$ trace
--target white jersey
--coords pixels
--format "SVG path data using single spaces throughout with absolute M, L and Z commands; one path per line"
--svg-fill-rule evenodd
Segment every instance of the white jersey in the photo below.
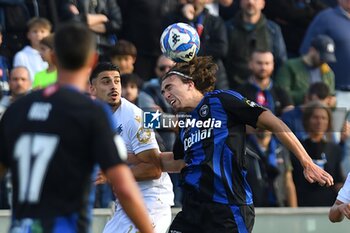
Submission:
M 129 153 L 137 154 L 143 151 L 151 149 L 159 149 L 153 130 L 143 128 L 143 113 L 141 109 L 124 98 L 121 98 L 121 105 L 113 115 L 113 122 L 117 132 L 121 135 L 126 145 L 127 149 Z M 169 205 L 173 205 L 174 196 L 173 192 L 172 183 L 168 174 L 163 172 L 160 178 L 152 180 L 138 182 L 139 187 L 144 197 L 148 199 L 154 197 Z
M 350 203 L 350 174 L 349 172 L 346 180 L 343 186 L 338 193 L 337 200 L 338 200 L 344 203 Z

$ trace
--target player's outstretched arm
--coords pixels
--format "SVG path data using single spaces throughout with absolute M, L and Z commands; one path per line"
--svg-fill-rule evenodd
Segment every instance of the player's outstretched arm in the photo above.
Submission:
M 278 138 L 297 158 L 303 167 L 304 169 L 304 176 L 307 181 L 311 183 L 317 182 L 321 185 L 332 186 L 334 183 L 332 176 L 322 169 L 315 164 L 307 153 L 302 145 L 296 137 L 286 125 L 269 111 L 265 111 L 258 117 L 257 127 L 268 130 L 274 133 Z
M 133 177 L 133 175 L 130 170 L 126 165 L 118 165 L 105 171 L 106 176 L 111 183 L 114 188 L 114 192 L 119 200 L 124 210 L 129 217 L 137 227 L 141 233 L 149 233 L 153 232 L 153 228 L 145 206 L 140 192 Z
M 173 152 L 163 152 L 161 153 L 160 154 L 161 162 L 162 166 L 162 170 L 165 172 L 174 173 L 179 173 L 183 167 L 184 168 L 186 165 L 183 159 L 175 160 L 174 161 L 174 156 Z
M 337 199 L 331 208 L 330 207 L 329 216 L 329 220 L 332 222 L 341 222 L 344 218 L 344 216 L 350 219 L 350 204 L 348 203 L 344 203 L 338 200 Z

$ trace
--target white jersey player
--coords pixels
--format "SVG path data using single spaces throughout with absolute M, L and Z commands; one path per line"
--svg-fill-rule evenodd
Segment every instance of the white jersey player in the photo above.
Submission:
M 171 222 L 171 205 L 173 205 L 173 197 L 172 184 L 169 175 L 161 171 L 161 165 L 159 157 L 159 149 L 156 141 L 154 132 L 150 129 L 143 128 L 142 115 L 142 110 L 130 102 L 125 99 L 120 97 L 121 93 L 120 75 L 118 67 L 110 63 L 99 63 L 92 73 L 90 78 L 92 95 L 106 102 L 112 107 L 113 112 L 113 120 L 115 129 L 122 137 L 126 145 L 129 154 L 134 154 L 129 156 L 130 167 L 137 181 L 144 198 L 146 205 L 156 233 L 165 233 Z M 138 230 L 126 215 L 117 199 L 115 213 L 113 217 L 105 226 L 103 233 L 136 233 Z

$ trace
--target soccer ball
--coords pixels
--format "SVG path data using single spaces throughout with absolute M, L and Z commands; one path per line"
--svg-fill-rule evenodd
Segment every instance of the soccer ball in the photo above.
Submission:
M 193 59 L 198 52 L 200 48 L 200 39 L 198 34 L 196 30 L 191 26 L 187 24 L 183 23 L 176 23 L 167 27 L 163 32 L 160 39 L 161 49 L 164 55 L 176 62 L 188 62 Z

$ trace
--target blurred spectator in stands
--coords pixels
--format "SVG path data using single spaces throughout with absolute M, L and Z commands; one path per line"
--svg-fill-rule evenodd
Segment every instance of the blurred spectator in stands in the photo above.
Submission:
M 162 17 L 175 8 L 177 4 L 177 0 L 123 0 L 117 0 L 122 12 L 123 24 L 122 30 L 120 35 L 120 39 L 124 39 L 134 43 L 138 51 L 138 57 L 135 66 L 135 72 L 144 80 L 154 76 L 154 69 L 158 57 L 161 53 L 159 42 L 163 27 Z
M 318 15 L 315 18 L 310 25 L 306 34 L 300 50 L 302 54 L 306 53 L 311 43 L 312 39 L 318 35 L 323 34 L 327 35 L 334 40 L 336 50 L 335 51 L 337 62 L 329 64 L 331 67 L 335 74 L 335 88 L 337 92 L 337 103 L 338 107 L 350 107 L 350 73 L 348 72 L 350 57 L 350 45 L 349 41 L 350 35 L 350 0 L 338 0 L 338 6 L 334 8 L 330 8 L 323 11 Z
M 57 71 L 56 66 L 53 61 L 52 58 L 54 39 L 53 33 L 40 41 L 40 54 L 42 58 L 42 59 L 48 63 L 48 68 L 35 74 L 34 80 L 32 88 L 37 89 L 44 88 L 56 82 L 57 78 Z
M 266 0 L 266 6 L 264 12 L 268 18 L 279 24 L 281 28 L 283 36 L 284 37 L 288 54 L 288 58 L 299 57 L 299 49 L 305 33 L 309 24 L 312 20 L 319 12 L 328 7 L 320 0 Z
M 22 96 L 26 95 L 30 90 L 32 85 L 32 82 L 30 78 L 30 74 L 28 68 L 24 66 L 19 66 L 13 68 L 10 73 L 9 79 L 10 95 L 6 96 L 3 97 L 0 101 L 0 119 L 9 105 Z
M 26 26 L 31 16 L 27 7 L 25 0 L 0 0 L 0 23 L 2 27 L 4 34 L 3 40 L 2 55 L 6 56 L 11 64 L 12 66 L 12 61 L 15 54 L 24 47 L 27 43 L 27 38 L 26 34 L 27 28 Z
M 109 52 L 109 59 L 113 64 L 118 66 L 120 70 L 120 74 L 130 74 L 134 72 L 134 65 L 136 61 L 137 55 L 137 50 L 134 44 L 128 41 L 124 40 L 120 40 L 115 44 L 117 45 L 113 46 Z
M 291 130 L 297 137 L 301 141 L 305 139 L 307 135 L 303 126 L 302 119 L 302 115 L 306 105 L 311 102 L 315 101 L 319 101 L 330 107 L 335 104 L 331 102 L 333 102 L 333 98 L 330 94 L 329 86 L 322 82 L 317 82 L 312 84 L 311 84 L 304 98 L 304 103 L 301 105 L 296 105 L 293 109 L 282 114 L 281 119 Z
M 142 79 L 136 74 L 132 73 L 128 73 L 130 74 L 122 74 L 121 76 L 122 92 L 122 96 L 126 99 L 140 108 L 144 111 L 156 111 L 160 109 L 158 105 L 156 105 L 152 97 L 143 91 L 141 90 L 143 83 Z
M 225 21 L 226 21 L 235 16 L 239 9 L 239 0 L 208 0 L 205 7 L 209 10 L 210 14 L 217 16 L 219 16 Z
M 9 62 L 8 58 L 4 55 L 0 55 L 0 96 L 1 94 L 0 99 L 1 99 L 3 95 L 8 95 L 9 93 L 9 85 L 8 81 L 9 71 Z M 0 26 L 0 43 L 1 49 L 3 46 L 3 32 L 1 24 Z
M 348 73 L 350 57 L 350 45 L 349 41 L 350 35 L 350 0 L 338 0 L 338 4 L 336 7 L 324 10 L 317 15 L 310 25 L 306 34 L 300 50 L 302 54 L 305 53 L 311 42 L 312 38 L 320 34 L 325 34 L 329 36 L 334 40 L 336 49 L 335 54 L 338 61 L 330 64 L 331 67 L 335 74 L 335 85 L 337 101 L 337 108 L 343 108 L 350 109 L 350 73 Z M 347 139 L 344 152 L 344 160 L 345 162 L 344 167 L 346 175 L 350 170 L 350 140 Z
M 60 10 L 59 12 L 61 20 L 75 20 L 83 22 L 87 24 L 91 30 L 95 33 L 97 37 L 97 41 L 98 51 L 100 55 L 100 60 L 107 60 L 106 54 L 111 47 L 115 44 L 117 40 L 117 36 L 120 31 L 122 27 L 122 16 L 121 11 L 116 1 L 117 0 L 64 0 L 65 3 L 61 3 Z
M 35 17 L 30 20 L 27 24 L 28 29 L 27 36 L 31 44 L 26 46 L 14 56 L 13 67 L 22 66 L 27 67 L 30 73 L 30 77 L 33 82 L 36 73 L 48 68 L 48 64 L 42 58 L 39 51 L 40 49 L 40 42 L 43 38 L 48 36 L 51 31 L 51 23 L 47 19 Z
M 293 168 L 293 177 L 297 192 L 298 202 L 298 206 L 331 206 L 336 197 L 337 193 L 343 184 L 344 180 L 344 177 L 341 171 L 341 164 L 342 148 L 337 144 L 327 140 L 326 136 L 332 129 L 332 114 L 329 107 L 319 102 L 312 102 L 305 107 L 303 114 L 303 124 L 308 136 L 302 143 L 305 149 L 316 164 L 330 174 L 331 174 L 334 180 L 334 186 L 328 187 L 323 187 L 317 184 L 305 182 L 302 173 L 302 168 L 299 162 L 291 156 Z
M 271 76 L 273 72 L 274 68 L 274 60 L 273 55 L 270 51 L 260 50 L 255 50 L 251 55 L 249 62 L 249 69 L 251 70 L 251 74 L 248 80 L 242 85 L 238 88 L 238 92 L 247 98 L 256 102 L 261 105 L 270 109 L 276 116 L 280 116 L 283 112 L 289 110 L 293 108 L 293 103 L 291 98 L 286 92 L 283 88 L 275 86 L 272 80 Z
M 254 133 L 249 135 L 248 137 L 246 149 L 248 169 L 247 170 L 247 179 L 252 189 L 253 194 L 254 206 L 259 207 L 280 207 L 284 206 L 295 207 L 297 206 L 297 200 L 296 191 L 292 176 L 292 168 L 289 151 L 282 145 L 278 141 L 268 130 L 257 129 Z
M 331 63 L 336 62 L 334 42 L 331 38 L 325 35 L 317 35 L 312 41 L 309 49 L 307 53 L 300 57 L 287 60 L 284 64 L 278 71 L 275 78 L 276 85 L 284 88 L 291 96 L 296 105 L 302 104 L 307 90 L 312 83 L 319 82 L 324 82 L 329 87 L 331 94 L 335 94 L 334 83 L 334 73 L 327 63 Z
M 255 50 L 270 50 L 274 56 L 275 62 L 275 69 L 277 70 L 287 58 L 285 43 L 279 26 L 275 23 L 269 20 L 261 13 L 265 5 L 265 0 L 241 0 L 240 5 L 241 9 L 236 16 L 227 22 L 228 35 L 229 41 L 229 48 L 225 63 L 225 65 L 228 75 L 228 80 L 231 88 L 237 88 L 237 86 L 243 83 L 247 80 L 250 74 L 248 63 L 250 54 Z
M 31 82 L 29 70 L 26 67 L 20 66 L 12 69 L 9 76 L 10 95 L 4 96 L 0 101 L 0 120 L 7 108 L 15 101 L 29 92 L 31 88 Z M 10 173 L 7 173 L 2 180 L 0 178 L 0 209 L 6 209 L 10 208 L 12 193 L 11 177 Z
M 181 1 L 185 4 L 180 5 L 178 9 L 165 17 L 164 22 L 164 28 L 171 24 L 179 22 L 183 22 L 193 26 L 197 31 L 201 42 L 199 51 L 198 56 L 212 56 L 215 62 L 218 66 L 218 71 L 216 75 L 216 89 L 229 89 L 226 71 L 223 62 L 224 57 L 226 56 L 228 47 L 227 34 L 225 27 L 224 21 L 220 17 L 211 15 L 207 9 L 205 8 L 206 0 L 188 0 L 186 1 Z

